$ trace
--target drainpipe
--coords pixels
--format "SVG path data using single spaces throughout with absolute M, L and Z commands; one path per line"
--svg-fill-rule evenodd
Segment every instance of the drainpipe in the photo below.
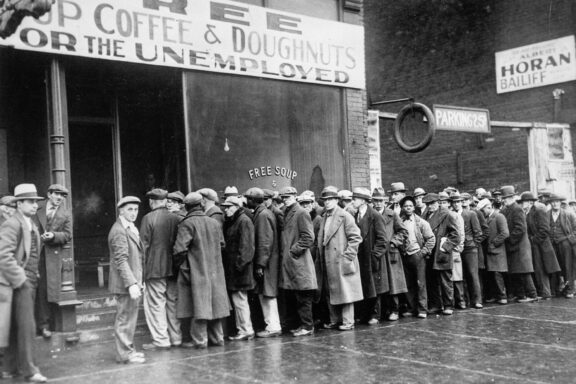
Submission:
M 562 89 L 554 89 L 552 93 L 553 95 L 554 100 L 554 104 L 553 121 L 555 122 L 559 122 L 559 119 L 561 107 L 561 101 L 562 95 L 566 92 Z

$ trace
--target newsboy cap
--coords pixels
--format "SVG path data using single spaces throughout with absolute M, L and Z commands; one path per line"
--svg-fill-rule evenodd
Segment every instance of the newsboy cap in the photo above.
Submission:
M 9 195 L 1 198 L 0 199 L 0 206 L 2 205 L 14 208 L 16 207 L 16 201 L 14 197 Z
M 439 201 L 439 195 L 435 193 L 427 193 L 423 198 L 423 203 L 428 204 L 430 204 Z
M 205 198 L 212 201 L 216 202 L 220 201 L 219 200 L 218 196 L 215 190 L 208 188 L 202 188 L 197 191 L 196 192 L 200 194 Z
M 312 203 L 314 200 L 314 199 L 311 194 L 304 192 L 298 196 L 297 197 L 297 202 L 301 203 L 304 202 L 308 202 Z
M 56 192 L 66 196 L 69 194 L 69 190 L 64 186 L 60 184 L 53 184 L 48 187 L 48 192 L 52 193 Z
M 175 192 L 171 192 L 167 195 L 167 199 L 169 199 L 175 201 L 179 203 L 183 203 L 185 197 L 183 193 L 180 191 L 173 191 Z
M 191 192 L 187 195 L 186 195 L 183 201 L 185 205 L 193 206 L 196 205 L 200 204 L 202 200 L 202 196 L 200 193 L 196 192 Z
M 248 198 L 258 198 L 263 199 L 264 197 L 264 191 L 261 189 L 257 187 L 251 187 L 253 188 L 249 188 L 244 194 L 245 197 Z
M 121 208 L 126 205 L 129 204 L 139 204 L 142 202 L 141 201 L 138 197 L 132 196 L 123 196 L 119 201 L 117 205 L 117 208 Z
M 269 199 L 274 197 L 275 191 L 274 191 L 270 189 L 263 189 L 264 195 L 264 199 Z
M 168 191 L 158 188 L 154 188 L 146 193 L 146 197 L 149 199 L 154 200 L 162 200 L 166 199 L 168 195 Z
M 297 195 L 297 191 L 296 188 L 289 186 L 285 186 L 287 187 L 284 187 L 280 190 L 279 195 L 280 197 L 292 195 Z

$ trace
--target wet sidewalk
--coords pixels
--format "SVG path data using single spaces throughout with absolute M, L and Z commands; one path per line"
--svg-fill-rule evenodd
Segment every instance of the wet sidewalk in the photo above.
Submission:
M 432 316 L 425 320 L 408 318 L 371 327 L 361 326 L 350 332 L 319 330 L 312 336 L 297 338 L 290 336 L 229 343 L 222 347 L 211 347 L 205 350 L 174 349 L 167 351 L 147 353 L 147 363 L 142 365 L 119 365 L 115 363 L 112 342 L 90 345 L 79 345 L 64 351 L 39 356 L 38 362 L 43 373 L 54 383 L 135 383 L 139 384 L 202 383 L 468 383 L 576 383 L 576 301 L 559 298 L 538 303 L 489 306 L 481 310 L 456 311 L 452 317 Z M 150 339 L 141 336 L 136 342 L 137 347 Z M 1 383 L 11 383 L 17 381 L 5 380 Z

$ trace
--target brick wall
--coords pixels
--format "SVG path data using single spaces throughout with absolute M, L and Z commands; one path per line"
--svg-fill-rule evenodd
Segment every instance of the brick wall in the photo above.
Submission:
M 367 62 L 367 89 L 370 102 L 407 97 L 412 97 L 426 105 L 439 104 L 485 108 L 490 110 L 492 120 L 553 122 L 553 89 L 560 88 L 565 90 L 559 122 L 576 123 L 576 84 L 573 82 L 496 95 L 494 52 L 574 34 L 576 27 L 576 3 L 572 1 L 504 0 L 446 0 L 441 2 L 426 0 L 367 0 L 364 7 L 365 15 Z M 399 149 L 392 137 L 392 123 L 381 121 L 382 170 L 384 187 L 395 181 L 404 181 L 410 189 L 419 186 L 434 192 L 447 185 L 452 185 L 462 190 L 471 190 L 479 186 L 496 187 L 505 184 L 514 184 L 521 191 L 529 188 L 527 131 L 494 127 L 492 134 L 480 139 L 479 135 L 439 131 L 430 147 L 418 154 L 409 154 Z M 403 104 L 394 104 L 378 108 L 383 111 L 397 112 Z

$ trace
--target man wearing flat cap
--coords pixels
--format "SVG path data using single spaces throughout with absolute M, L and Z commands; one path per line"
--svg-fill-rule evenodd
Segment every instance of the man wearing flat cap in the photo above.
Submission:
M 39 268 L 40 276 L 36 301 L 36 325 L 39 333 L 46 338 L 51 337 L 50 324 L 52 312 L 58 301 L 61 287 L 61 280 L 62 260 L 67 258 L 70 251 L 70 242 L 72 238 L 72 214 L 63 204 L 69 193 L 68 189 L 64 186 L 59 184 L 53 184 L 48 187 L 46 204 L 40 204 L 36 216 L 33 218 L 41 234 L 42 243 Z
M 284 215 L 283 211 L 279 208 L 277 206 L 273 200 L 275 196 L 278 192 L 273 191 L 269 189 L 263 189 L 264 193 L 264 203 L 267 209 L 269 209 L 275 215 L 278 234 L 278 237 L 283 229 L 284 225 Z
M 145 362 L 144 354 L 136 351 L 133 341 L 137 322 L 140 299 L 142 292 L 142 269 L 143 247 L 138 230 L 134 224 L 139 212 L 140 199 L 134 196 L 125 196 L 117 203 L 118 217 L 116 221 L 112 226 L 108 236 L 110 258 L 109 291 L 114 294 L 117 302 L 114 329 L 116 352 L 116 359 L 117 363 L 134 364 L 140 364 Z
M 178 293 L 177 314 L 179 319 L 192 318 L 190 331 L 192 340 L 186 346 L 202 349 L 206 348 L 209 344 L 219 346 L 224 345 L 223 326 L 223 319 L 230 315 L 230 303 L 228 297 L 221 250 L 224 245 L 224 239 L 221 227 L 217 221 L 206 216 L 201 205 L 202 195 L 196 192 L 191 192 L 186 196 L 184 203 L 189 215 L 179 225 L 177 238 L 173 250 L 174 255 L 183 255 L 184 261 L 181 266 L 178 278 Z
M 534 269 L 534 276 L 538 295 L 544 299 L 551 298 L 550 280 L 560 269 L 555 251 L 550 238 L 550 223 L 546 209 L 541 204 L 536 205 L 537 198 L 530 190 L 522 193 L 518 202 L 522 207 L 526 215 L 528 234 L 531 243 Z
M 8 196 L 10 195 L 6 196 L 3 196 L 0 200 L 0 225 L 1 225 L 13 215 L 16 211 L 16 201 L 14 200 L 14 196 Z
M 201 203 L 205 213 L 210 218 L 214 219 L 220 223 L 221 227 L 223 227 L 225 219 L 224 214 L 221 209 L 216 203 L 219 201 L 217 193 L 213 189 L 207 188 L 203 188 L 197 191 L 202 197 L 202 201 Z M 228 196 L 237 196 L 237 194 L 232 193 L 228 193 Z
M 574 298 L 574 287 L 576 255 L 576 215 L 569 211 L 561 208 L 561 203 L 565 198 L 555 193 L 550 193 L 548 198 L 551 208 L 548 212 L 548 218 L 550 225 L 551 240 L 561 268 L 561 277 L 564 283 L 559 289 L 558 295 L 563 295 L 567 298 Z
M 176 191 L 168 193 L 166 206 L 169 211 L 177 215 L 181 221 L 185 217 L 187 212 L 185 211 L 183 202 L 185 195 L 179 191 Z
M 34 300 L 38 283 L 41 240 L 36 224 L 32 220 L 38 209 L 38 201 L 44 199 L 37 194 L 36 186 L 32 184 L 20 184 L 15 187 L 14 193 L 17 209 L 15 214 L 3 223 L 0 229 L 0 285 L 1 293 L 4 298 L 12 298 L 12 305 L 8 308 L 4 307 L 0 319 L 0 332 L 9 329 L 9 338 L 6 344 L 6 334 L 0 333 L 0 347 L 8 346 L 5 356 L 2 369 L 7 372 L 4 378 L 21 373 L 30 382 L 46 382 L 47 380 L 40 372 L 34 361 Z
M 147 323 L 153 342 L 142 345 L 144 350 L 168 349 L 172 346 L 180 346 L 182 342 L 182 335 L 180 329 L 180 323 L 176 317 L 177 286 L 173 273 L 174 273 L 172 252 L 177 233 L 177 228 L 180 221 L 177 215 L 172 214 L 166 207 L 168 192 L 161 189 L 153 189 L 146 194 L 151 211 L 143 217 L 140 228 L 140 236 L 143 247 L 143 278 L 145 283 L 144 298 L 144 311 Z
M 503 186 L 500 190 L 503 205 L 501 211 L 507 221 L 510 236 L 506 240 L 506 246 L 509 276 L 511 277 L 511 283 L 515 289 L 514 293 L 520 303 L 527 303 L 537 300 L 537 292 L 532 277 L 533 270 L 532 252 L 527 230 L 526 217 L 525 213 L 516 201 L 516 193 L 513 186 Z

